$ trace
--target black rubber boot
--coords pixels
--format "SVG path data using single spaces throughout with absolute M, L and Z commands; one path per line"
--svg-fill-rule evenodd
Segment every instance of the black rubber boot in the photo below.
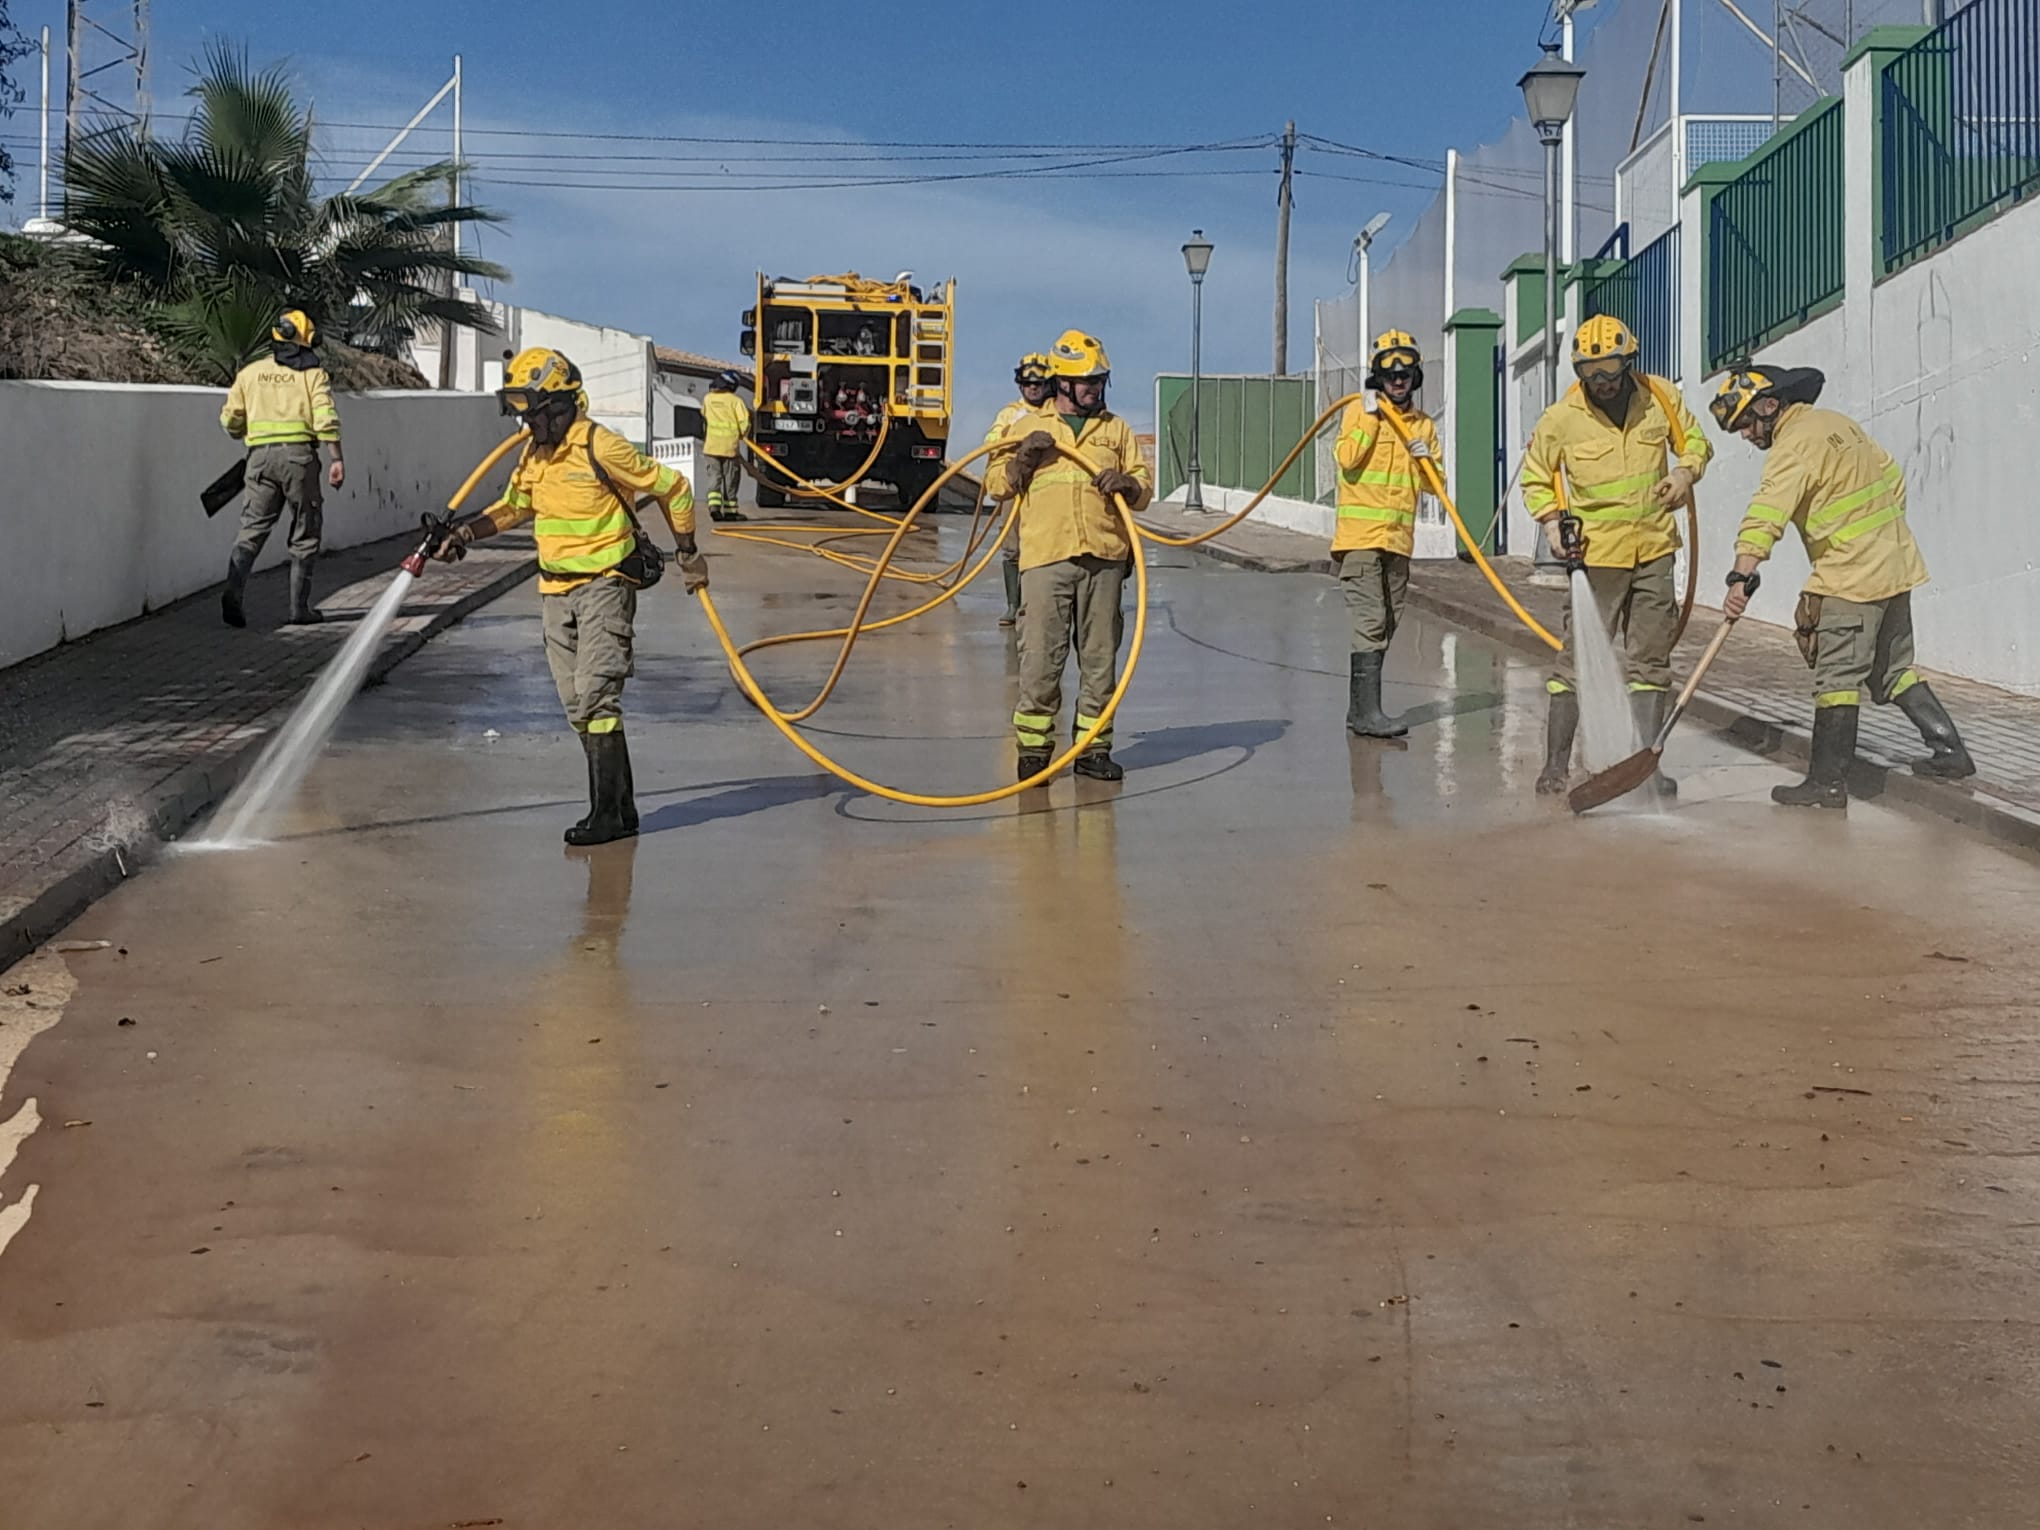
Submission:
M 1914 773 L 1922 776 L 1954 780 L 1974 775 L 1976 768 L 1951 718 L 1928 684 L 1922 681 L 1915 684 L 1895 698 L 1896 704 L 1914 724 L 1932 752 L 1928 758 L 1911 762 Z
M 1014 627 L 1017 623 L 1021 599 L 1020 570 L 1017 562 L 1003 561 L 1002 572 L 1006 604 L 1006 609 L 998 624 L 1002 627 Z
M 1774 802 L 1785 806 L 1845 809 L 1848 803 L 1847 772 L 1855 754 L 1860 710 L 1857 706 L 1818 707 L 1813 722 L 1810 766 L 1806 779 L 1796 785 L 1773 787 L 1771 795 Z
M 620 820 L 627 835 L 634 835 L 638 832 L 640 821 L 635 802 L 634 773 L 627 745 L 623 741 L 623 736 L 620 731 L 616 734 L 621 760 L 621 793 L 618 806 Z
M 1546 762 L 1534 788 L 1540 796 L 1565 792 L 1570 771 L 1571 757 L 1579 719 L 1579 707 L 1577 695 L 1570 691 L 1549 693 L 1547 719 Z
M 245 556 L 238 547 L 231 556 L 226 582 L 221 601 L 223 622 L 231 627 L 245 628 L 247 624 L 244 606 L 244 591 L 253 560 L 252 556 Z
M 595 736 L 584 732 L 577 732 L 577 737 L 583 749 L 586 768 L 586 779 L 589 811 L 567 831 L 567 842 L 573 843 L 572 834 L 585 831 L 594 815 L 599 797 L 599 792 Z
M 565 831 L 565 843 L 577 847 L 595 846 L 635 835 L 635 808 L 629 793 L 630 769 L 626 739 L 621 731 L 587 735 L 591 751 L 594 779 L 592 810 L 587 819 Z
M 1045 769 L 1051 763 L 1052 755 L 1048 749 L 1020 749 L 1016 756 L 1016 781 L 1027 781 Z
M 1659 690 L 1630 692 L 1631 707 L 1642 746 L 1647 748 L 1654 744 L 1670 708 L 1670 692 Z M 1661 798 L 1677 797 L 1679 784 L 1660 769 L 1651 779 L 1648 788 Z
M 289 606 L 288 625 L 316 625 L 323 621 L 323 615 L 312 602 L 312 576 L 316 560 L 312 558 L 291 560 L 289 579 Z
M 1092 749 L 1078 756 L 1072 767 L 1074 774 L 1092 779 L 1108 782 L 1117 782 L 1123 779 L 1125 773 L 1123 767 L 1113 759 L 1108 750 Z
M 1349 732 L 1361 737 L 1392 738 L 1407 735 L 1408 729 L 1401 719 L 1384 714 L 1381 707 L 1382 676 L 1385 654 L 1381 652 L 1356 652 L 1349 655 L 1349 709 L 1346 722 Z

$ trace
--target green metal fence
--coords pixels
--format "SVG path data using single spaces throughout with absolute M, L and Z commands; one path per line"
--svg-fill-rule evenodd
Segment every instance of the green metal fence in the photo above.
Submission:
M 2014 203 L 2040 193 L 2040 0 L 1973 0 L 1942 26 L 1887 62 L 1878 89 L 1881 124 L 1880 253 L 1887 272 L 1953 239 Z
M 1316 416 L 1315 383 L 1310 377 L 1242 376 L 1203 377 L 1200 384 L 1200 457 L 1204 485 L 1257 491 Z M 1179 374 L 1164 374 L 1157 377 L 1157 494 L 1166 495 L 1186 481 L 1190 457 L 1192 403 L 1190 378 Z M 1313 501 L 1316 491 L 1314 453 L 1306 450 L 1275 486 L 1275 495 Z
M 1721 369 L 1841 300 L 1844 284 L 1844 120 L 1841 100 L 1837 97 L 1811 109 L 1750 160 L 1737 177 L 1716 188 L 1709 202 L 1706 257 L 1706 350 L 1709 369 Z

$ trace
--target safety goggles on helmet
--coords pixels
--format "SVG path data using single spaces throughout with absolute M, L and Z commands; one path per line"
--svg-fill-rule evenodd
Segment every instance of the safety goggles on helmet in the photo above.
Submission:
M 1715 397 L 1709 402 L 1709 411 L 1723 432 L 1735 433 L 1748 423 L 1750 410 L 1759 399 L 1772 395 L 1774 386 L 1772 378 L 1763 372 L 1747 370 L 1729 374 L 1722 382 Z
M 570 408 L 576 407 L 582 394 L 582 380 L 577 367 L 560 353 L 544 348 L 531 348 L 519 354 L 505 368 L 505 385 L 496 391 L 501 411 L 507 415 L 524 416 L 556 402 Z
M 1631 363 L 1629 358 L 1620 355 L 1575 361 L 1574 368 L 1577 376 L 1584 380 L 1603 380 L 1618 377 L 1629 370 Z
M 272 330 L 272 340 L 281 344 L 294 344 L 310 347 L 315 343 L 315 326 L 309 317 L 300 309 L 283 312 Z
M 496 391 L 500 409 L 504 415 L 522 416 L 555 403 L 573 404 L 573 394 L 527 388 L 504 388 Z

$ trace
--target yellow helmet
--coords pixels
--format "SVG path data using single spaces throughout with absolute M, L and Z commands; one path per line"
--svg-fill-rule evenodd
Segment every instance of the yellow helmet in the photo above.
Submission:
M 302 345 L 308 347 L 315 345 L 316 335 L 315 326 L 306 313 L 298 309 L 284 311 L 272 329 L 272 339 L 277 343 Z
M 1585 320 L 1575 334 L 1572 346 L 1572 360 L 1576 368 L 1580 363 L 1614 359 L 1634 361 L 1640 349 L 1636 336 L 1620 320 L 1611 315 L 1601 314 Z
M 1071 328 L 1063 333 L 1048 356 L 1050 374 L 1055 378 L 1108 380 L 1112 368 L 1103 344 L 1095 337 Z
M 1762 397 L 1768 396 L 1775 386 L 1775 380 L 1767 373 L 1753 368 L 1729 373 L 1724 377 L 1715 397 L 1710 401 L 1709 411 L 1723 432 L 1734 433 L 1745 423 L 1750 408 Z
M 533 347 L 520 352 L 506 366 L 503 386 L 496 392 L 504 413 L 521 415 L 556 398 L 564 398 L 580 409 L 586 409 L 586 398 L 578 368 L 562 354 L 549 348 Z
M 1709 406 L 1709 411 L 1724 432 L 1735 433 L 1748 423 L 1753 405 L 1766 398 L 1775 398 L 1783 408 L 1798 404 L 1816 404 L 1824 389 L 1825 375 L 1817 368 L 1759 368 L 1747 364 L 1725 376 Z
M 1052 374 L 1051 359 L 1040 353 L 1030 353 L 1022 357 L 1014 373 L 1016 384 L 1040 383 L 1049 381 Z
M 1414 337 L 1406 331 L 1391 329 L 1376 337 L 1370 350 L 1369 369 L 1377 372 L 1387 365 L 1401 364 L 1414 370 L 1421 367 L 1422 359 L 1418 345 Z

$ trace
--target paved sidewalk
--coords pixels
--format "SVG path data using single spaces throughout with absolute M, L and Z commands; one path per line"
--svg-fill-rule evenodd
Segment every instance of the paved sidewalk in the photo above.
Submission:
M 248 629 L 230 630 L 220 620 L 216 586 L 168 608 L 0 671 L 0 969 L 26 954 L 225 795 L 270 732 L 388 584 L 416 533 L 324 556 L 319 567 L 326 623 L 312 628 L 280 627 L 286 601 L 284 568 L 259 573 L 250 583 Z M 369 672 L 371 684 L 443 628 L 532 575 L 536 562 L 528 534 L 512 533 L 450 567 L 436 565 L 416 585 Z
M 1905 765 L 1925 751 L 1914 728 L 1895 707 L 1864 707 L 1853 793 L 1867 798 L 1883 794 L 1977 827 L 2028 849 L 2040 849 L 2040 700 L 1921 667 L 1962 731 L 1980 770 L 1977 778 L 1953 784 L 1914 777 Z M 1717 658 L 1688 715 L 1712 725 L 1752 752 L 1804 762 L 1810 741 L 1811 677 L 1787 628 L 1746 619 Z M 1426 560 L 1413 570 L 1409 595 L 1413 605 L 1488 636 L 1536 653 L 1549 651 L 1505 607 L 1476 566 L 1462 562 Z M 1320 538 L 1249 522 L 1200 549 L 1222 561 L 1260 571 L 1328 573 L 1331 566 Z M 1566 593 L 1530 585 L 1528 558 L 1504 558 L 1495 565 L 1515 595 L 1548 629 L 1557 630 Z M 1698 606 L 1674 661 L 1681 675 L 1689 670 L 1719 619 Z M 1206 529 L 1217 519 L 1162 506 L 1145 517 L 1159 529 L 1178 536 Z

